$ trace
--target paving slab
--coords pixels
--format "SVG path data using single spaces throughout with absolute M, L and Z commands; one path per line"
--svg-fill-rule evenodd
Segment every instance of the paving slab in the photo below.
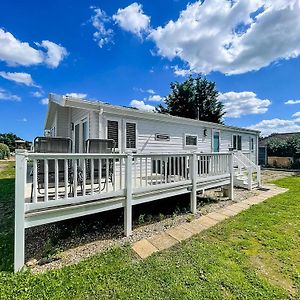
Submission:
M 228 205 L 227 209 L 231 210 L 237 213 L 239 213 L 243 211 L 245 209 L 239 206 L 235 206 L 234 204 L 229 206 Z
M 148 241 L 148 240 L 144 239 L 133 244 L 132 249 L 143 259 L 158 251 L 158 249 L 152 244 Z
M 192 233 L 193 234 L 197 234 L 203 231 L 209 227 L 207 227 L 194 221 L 191 221 L 193 222 L 182 224 L 181 226 Z
M 237 202 L 239 203 L 232 204 L 236 207 L 240 207 L 244 209 L 247 209 L 251 206 L 249 204 L 241 202 Z
M 219 209 L 218 211 L 209 213 L 208 215 L 207 213 L 207 217 L 211 218 L 217 221 L 221 221 L 220 222 L 226 219 L 227 217 L 228 219 L 228 216 L 224 214 L 221 213 Z
M 181 225 L 174 228 L 169 229 L 165 232 L 168 234 L 172 237 L 179 241 L 181 241 L 185 240 L 189 238 L 193 235 L 193 233 L 185 228 Z
M 227 208 L 224 208 L 218 211 L 220 213 L 229 217 L 230 217 L 234 216 L 238 214 L 238 212 L 231 210 L 226 207 Z
M 199 219 L 195 220 L 195 222 L 204 226 L 208 228 L 209 228 L 217 224 L 219 222 L 216 220 L 211 218 L 206 215 L 205 216 L 201 216 Z
M 159 250 L 163 250 L 168 248 L 176 244 L 178 241 L 174 238 L 165 232 L 162 233 L 154 236 L 148 239 L 149 242 L 155 247 Z

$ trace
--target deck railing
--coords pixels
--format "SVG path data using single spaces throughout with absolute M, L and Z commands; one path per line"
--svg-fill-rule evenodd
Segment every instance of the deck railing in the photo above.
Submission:
M 146 202 L 154 200 L 165 195 L 169 196 L 171 189 L 175 194 L 179 190 L 191 193 L 191 212 L 196 213 L 196 195 L 199 185 L 207 181 L 219 180 L 220 185 L 229 184 L 231 198 L 233 185 L 233 162 L 232 153 L 172 153 L 156 154 L 152 153 L 132 154 L 91 154 L 37 153 L 24 152 L 16 154 L 16 201 L 15 270 L 19 270 L 23 266 L 24 260 L 24 252 L 20 254 L 20 249 L 24 249 L 24 232 L 25 228 L 107 210 L 124 207 L 124 227 L 126 235 L 130 235 L 132 230 L 132 207 L 138 199 L 144 198 Z

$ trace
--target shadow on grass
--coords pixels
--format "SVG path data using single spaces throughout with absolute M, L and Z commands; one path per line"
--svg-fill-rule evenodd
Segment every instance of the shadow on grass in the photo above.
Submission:
M 13 261 L 14 239 L 14 188 L 15 182 L 14 178 L 4 178 L 0 180 L 0 271 L 13 271 Z

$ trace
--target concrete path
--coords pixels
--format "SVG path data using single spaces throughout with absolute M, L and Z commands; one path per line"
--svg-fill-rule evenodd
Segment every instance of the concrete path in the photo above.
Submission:
M 271 197 L 287 191 L 287 189 L 281 188 L 274 185 L 269 185 L 259 190 L 259 195 L 249 198 L 245 200 L 217 210 L 192 221 L 167 230 L 159 234 L 153 236 L 147 239 L 140 240 L 132 245 L 132 249 L 136 252 L 138 256 L 144 259 L 155 252 L 166 249 L 203 231 L 221 222 L 226 219 L 236 215 L 254 205 L 262 202 Z

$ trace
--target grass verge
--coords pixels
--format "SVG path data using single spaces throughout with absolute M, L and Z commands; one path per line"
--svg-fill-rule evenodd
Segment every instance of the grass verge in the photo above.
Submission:
M 169 249 L 156 254 L 143 261 L 135 257 L 129 246 L 116 248 L 92 257 L 75 265 L 37 275 L 32 274 L 28 271 L 17 274 L 5 271 L 0 271 L 0 299 L 289 299 L 300 299 L 300 177 L 291 177 L 275 182 L 279 185 L 290 189 L 287 193 L 276 196 L 259 205 L 254 206 L 235 217 L 222 223 L 207 231 Z M 12 261 L 13 211 L 14 185 L 12 164 L 0 176 L 0 207 L 1 211 L 0 248 L 0 270 L 7 270 L 11 268 Z

